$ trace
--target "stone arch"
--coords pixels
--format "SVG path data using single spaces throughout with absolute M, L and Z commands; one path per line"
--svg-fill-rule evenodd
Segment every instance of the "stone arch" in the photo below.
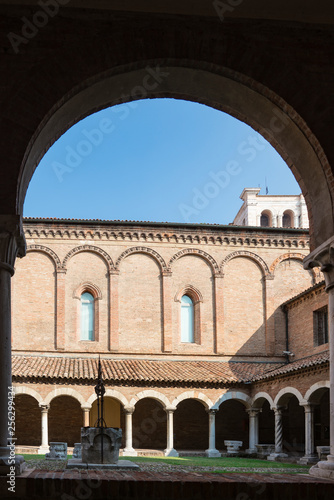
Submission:
M 150 390 L 145 390 L 137 394 L 136 395 L 136 396 L 132 398 L 129 404 L 131 406 L 135 406 L 138 401 L 145 398 L 151 398 L 156 400 L 160 402 L 162 405 L 164 409 L 170 407 L 170 402 L 168 398 L 163 394 L 154 390 L 148 389 Z
M 262 392 L 258 392 L 252 399 L 252 403 L 251 406 L 255 408 L 257 407 L 257 406 L 256 402 L 262 399 L 265 399 L 269 404 L 271 408 L 273 405 L 273 400 L 270 395 L 265 392 L 261 391 Z
M 92 294 L 94 298 L 99 300 L 102 299 L 102 295 L 101 291 L 98 286 L 90 282 L 84 282 L 79 285 L 79 286 L 73 293 L 73 298 L 80 299 L 82 294 L 86 291 Z
M 175 254 L 173 255 L 168 264 L 168 267 L 170 270 L 174 262 L 184 256 L 189 255 L 196 255 L 202 257 L 210 266 L 214 274 L 215 273 L 219 273 L 220 271 L 219 267 L 215 259 L 210 255 L 202 250 L 194 248 L 188 248 L 190 249 L 185 249 L 181 250 Z
M 198 289 L 191 285 L 186 285 L 179 291 L 177 293 L 174 298 L 175 302 L 181 302 L 181 299 L 183 295 L 188 295 L 192 299 L 194 303 L 203 302 L 203 297 L 201 293 Z
M 51 259 L 57 271 L 61 269 L 62 269 L 62 267 L 61 262 L 57 254 L 51 249 L 43 245 L 29 245 L 27 248 L 27 253 L 30 252 L 39 252 L 47 254 Z
M 293 387 L 287 387 L 281 389 L 276 396 L 274 400 L 274 407 L 277 407 L 283 404 L 284 406 L 285 401 L 289 399 L 288 396 L 291 395 L 295 396 L 300 404 L 301 404 L 305 401 L 298 389 L 297 389 Z
M 70 396 L 77 400 L 81 405 L 85 405 L 85 400 L 83 396 L 76 390 L 71 388 L 56 388 L 47 395 L 45 399 L 45 403 L 48 404 L 55 398 L 59 396 Z
M 272 210 L 268 209 L 265 209 L 261 211 L 260 218 L 260 224 L 262 228 L 261 220 L 262 216 L 267 216 L 268 218 L 268 226 L 266 227 L 272 227 L 273 225 L 273 218 L 275 214 L 274 214 Z
M 202 393 L 198 393 L 194 391 L 186 391 L 175 398 L 172 403 L 172 407 L 177 407 L 179 403 L 187 399 L 194 399 L 200 401 L 206 409 L 207 409 L 211 408 L 213 404 L 211 400 L 204 394 Z
M 158 264 L 162 272 L 167 272 L 167 267 L 165 262 L 163 258 L 159 253 L 154 250 L 150 248 L 144 247 L 133 247 L 124 251 L 118 258 L 116 262 L 115 267 L 118 271 L 119 270 L 122 260 L 126 258 L 128 256 L 135 253 L 141 253 L 146 254 L 154 258 L 154 259 Z
M 120 402 L 123 406 L 128 408 L 129 407 L 129 403 L 126 397 L 120 392 L 116 390 L 107 388 L 105 393 L 105 397 L 109 397 L 115 399 Z M 96 394 L 94 392 L 88 399 L 86 403 L 84 404 L 88 405 L 92 405 L 93 403 L 97 398 Z
M 105 251 L 98 247 L 90 245 L 82 245 L 77 247 L 76 247 L 69 251 L 65 257 L 62 265 L 64 269 L 66 269 L 68 261 L 75 255 L 82 252 L 91 252 L 100 255 L 106 263 L 107 265 L 108 271 L 109 273 L 114 270 L 114 265 L 112 260 L 110 256 Z
M 325 381 L 321 381 L 314 384 L 309 388 L 305 394 L 304 399 L 306 402 L 310 403 L 313 395 L 314 395 L 314 393 L 322 389 L 329 389 L 330 387 L 330 381 L 328 380 L 323 380 Z
M 292 259 L 298 260 L 302 262 L 305 258 L 305 255 L 304 255 L 300 253 L 285 253 L 276 258 L 270 266 L 269 271 L 270 269 L 270 273 L 274 274 L 275 270 L 279 263 L 285 260 Z
M 217 399 L 217 400 L 212 407 L 212 409 L 219 409 L 220 405 L 225 401 L 231 400 L 235 400 L 240 402 L 243 403 L 246 408 L 251 408 L 252 399 L 246 394 L 240 391 L 228 391 Z
M 44 117 L 33 133 L 25 151 L 17 184 L 16 213 L 21 213 L 27 188 L 34 171 L 43 155 L 52 144 L 69 128 L 87 115 L 104 108 L 122 102 L 143 98 L 143 94 L 139 95 L 133 92 L 134 87 L 147 78 L 147 68 L 158 67 L 169 78 L 160 78 L 158 88 L 143 89 L 147 98 L 160 97 L 182 98 L 209 105 L 226 112 L 250 125 L 268 140 L 291 168 L 298 179 L 308 207 L 313 235 L 313 246 L 320 244 L 333 235 L 333 213 L 331 200 L 333 177 L 327 158 L 320 144 L 301 116 L 280 96 L 261 83 L 252 79 L 249 75 L 217 65 L 210 64 L 210 71 L 205 61 L 191 61 L 183 62 L 168 57 L 168 59 L 147 60 L 106 70 L 106 68 L 97 68 L 94 76 L 84 81 L 73 81 L 72 89 L 49 105 L 48 111 L 44 111 Z M 317 182 L 313 182 L 316 175 Z
M 229 254 L 228 254 L 222 262 L 220 268 L 221 268 L 221 272 L 224 273 L 224 269 L 227 263 L 232 259 L 242 257 L 247 258 L 253 261 L 257 264 L 261 271 L 263 276 L 270 276 L 270 271 L 267 264 L 266 263 L 261 257 L 256 254 L 255 253 L 244 250 L 239 250 L 241 251 L 236 251 Z
M 36 391 L 33 389 L 29 387 L 23 386 L 14 386 L 14 389 L 15 395 L 28 395 L 32 397 L 38 402 L 40 406 L 44 403 L 42 396 Z

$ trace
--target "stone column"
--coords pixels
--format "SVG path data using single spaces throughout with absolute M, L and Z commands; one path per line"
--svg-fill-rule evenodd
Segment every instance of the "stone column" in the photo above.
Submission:
M 174 449 L 174 441 L 173 420 L 173 415 L 175 410 L 174 408 L 172 409 L 166 409 L 167 417 L 167 447 L 164 451 L 164 455 L 166 456 L 177 457 L 179 456 L 178 452 Z
M 41 412 L 41 423 L 42 437 L 42 441 L 41 445 L 38 450 L 39 455 L 40 454 L 44 454 L 49 452 L 48 437 L 48 414 L 49 406 L 44 404 L 42 404 L 41 406 L 40 404 Z
M 277 227 L 279 228 L 283 227 L 283 216 L 284 215 L 280 214 L 278 215 L 277 216 Z
M 0 474 L 6 475 L 9 471 L 8 459 L 9 459 L 10 450 L 8 446 L 9 442 L 9 422 L 8 413 L 9 393 L 12 387 L 11 368 L 11 278 L 14 273 L 14 265 L 16 257 L 25 255 L 26 248 L 21 221 L 19 216 L 10 216 L 0 215 Z
M 89 427 L 90 425 L 90 413 L 91 405 L 81 405 L 81 407 L 83 411 L 83 427 Z
M 132 415 L 134 411 L 134 408 L 125 408 L 125 438 L 126 436 L 125 443 L 125 447 L 123 451 L 123 455 L 130 456 L 137 456 L 137 452 L 135 450 L 132 445 Z
M 271 454 L 267 457 L 267 459 L 273 461 L 277 459 L 278 458 L 284 458 L 288 456 L 287 454 L 283 453 L 283 433 L 282 412 L 282 408 L 274 408 L 275 418 L 275 452 Z
M 311 404 L 304 404 L 305 420 L 305 454 L 299 461 L 299 463 L 304 464 L 318 463 L 318 458 L 314 451 L 314 406 Z
M 215 273 L 214 277 L 215 289 L 215 339 L 214 352 L 220 354 L 224 353 L 224 314 L 223 291 L 223 273 Z
M 172 331 L 172 273 L 168 271 L 162 272 L 162 283 L 163 305 L 163 352 L 171 352 L 173 344 Z
M 258 416 L 261 411 L 261 409 L 257 408 L 252 408 L 247 410 L 247 411 L 249 415 L 249 447 L 250 448 L 245 451 L 250 454 L 257 453 L 256 443 L 257 444 L 258 444 L 259 438 L 259 421 Z
M 296 215 L 295 213 L 294 218 L 294 228 L 299 228 L 300 223 L 299 220 L 299 215 Z
M 221 456 L 220 452 L 216 449 L 215 437 L 215 416 L 218 410 L 216 409 L 210 409 L 209 411 L 208 409 L 209 421 L 209 447 L 206 451 L 205 454 L 206 452 L 207 457 L 219 457 Z
M 330 453 L 327 457 L 327 461 L 321 461 L 310 469 L 310 474 L 315 476 L 334 479 L 334 236 L 333 236 L 308 255 L 304 260 L 304 269 L 311 269 L 318 266 L 324 274 L 326 285 L 326 290 L 328 293 L 328 310 L 329 332 L 330 364 Z

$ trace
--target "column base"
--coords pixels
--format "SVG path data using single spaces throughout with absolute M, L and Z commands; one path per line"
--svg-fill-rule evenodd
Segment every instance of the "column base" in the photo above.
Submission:
M 304 465 L 312 464 L 316 464 L 319 460 L 318 456 L 316 454 L 312 454 L 310 455 L 306 455 L 301 458 L 300 459 L 298 462 L 299 464 Z
M 45 454 L 50 452 L 49 445 L 41 445 L 38 449 L 38 454 Z
M 283 453 L 273 453 L 268 456 L 267 455 L 267 460 L 272 461 L 278 461 L 282 458 L 287 458 L 288 456 L 287 454 Z
M 221 453 L 216 449 L 207 449 L 206 451 L 205 449 L 206 456 L 210 458 L 212 458 L 217 457 L 215 458 L 221 457 Z
M 248 448 L 250 449 L 246 449 L 245 452 L 245 453 L 250 454 L 257 454 L 258 452 L 256 448 Z
M 309 474 L 313 476 L 323 478 L 330 479 L 334 479 L 334 455 L 328 455 L 327 460 L 328 461 L 321 461 L 319 462 L 309 470 Z
M 177 451 L 173 448 L 169 449 L 165 449 L 164 451 L 164 455 L 166 456 L 173 457 L 178 457 L 179 455 Z
M 21 475 L 26 468 L 26 463 L 22 455 L 16 455 L 15 458 L 5 459 L 4 458 L 0 459 L 0 476 L 8 476 L 8 481 L 13 481 L 13 486 L 15 486 L 15 477 Z
M 123 451 L 123 456 L 131 456 L 136 457 L 137 455 L 137 453 L 135 449 L 133 448 L 124 448 Z

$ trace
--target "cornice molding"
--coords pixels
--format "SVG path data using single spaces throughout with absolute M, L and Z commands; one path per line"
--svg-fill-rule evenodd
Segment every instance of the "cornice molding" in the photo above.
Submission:
M 201 228 L 200 230 L 178 231 L 170 231 L 168 227 L 161 230 L 125 229 L 104 229 L 98 228 L 94 229 L 81 227 L 76 229 L 63 227 L 52 228 L 33 225 L 26 223 L 24 227 L 26 238 L 32 239 L 37 238 L 49 240 L 54 238 L 58 238 L 68 240 L 88 240 L 87 243 L 92 244 L 97 241 L 131 241 L 137 243 L 164 242 L 163 243 L 194 245 L 236 246 L 255 247 L 268 247 L 309 249 L 309 235 L 295 234 L 291 236 L 287 234 L 283 236 L 275 234 L 248 234 L 246 229 L 240 229 L 240 234 L 235 235 L 235 230 L 232 232 L 226 231 Z

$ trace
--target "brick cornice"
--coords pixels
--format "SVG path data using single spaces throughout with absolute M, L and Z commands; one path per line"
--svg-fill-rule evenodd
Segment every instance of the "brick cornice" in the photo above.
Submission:
M 51 239 L 56 238 L 68 240 L 89 240 L 92 244 L 96 241 L 128 241 L 144 243 L 157 242 L 191 245 L 197 244 L 238 247 L 243 246 L 247 248 L 252 247 L 268 247 L 309 249 L 309 235 L 307 230 L 282 230 L 282 228 L 271 228 L 264 230 L 257 227 L 248 227 L 211 225 L 161 224 L 155 223 L 151 225 L 138 222 L 130 225 L 124 225 L 111 221 L 81 221 L 66 223 L 59 221 L 34 221 L 30 220 L 24 223 L 24 230 L 27 238 Z

